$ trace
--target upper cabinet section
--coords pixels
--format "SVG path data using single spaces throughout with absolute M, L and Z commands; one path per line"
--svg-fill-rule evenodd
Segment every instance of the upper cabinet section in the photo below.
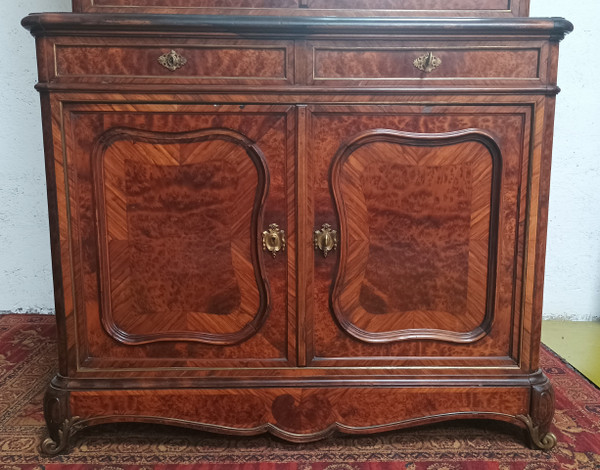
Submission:
M 237 15 L 335 16 L 346 17 L 381 16 L 402 17 L 408 16 L 419 17 L 425 16 L 470 17 L 523 17 L 529 15 L 529 0 L 225 0 L 73 0 L 73 12 L 120 13 L 194 14 Z

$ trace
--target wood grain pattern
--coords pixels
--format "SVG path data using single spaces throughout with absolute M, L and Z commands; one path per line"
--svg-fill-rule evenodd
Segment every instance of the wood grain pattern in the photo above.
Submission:
M 334 431 L 368 433 L 463 417 L 504 419 L 527 427 L 537 447 L 553 445 L 547 429 L 553 412 L 551 387 L 539 369 L 538 356 L 552 130 L 558 43 L 573 26 L 563 19 L 353 18 L 360 15 L 401 14 L 393 8 L 439 8 L 441 1 L 309 0 L 298 10 L 295 3 L 191 0 L 128 6 L 120 0 L 101 0 L 93 7 L 107 14 L 38 14 L 22 20 L 37 41 L 60 348 L 60 371 L 47 391 L 46 416 L 52 440 L 45 448 L 51 450 L 64 432 L 103 422 L 150 421 L 244 435 L 270 432 L 297 443 L 322 438 Z M 325 259 L 313 250 L 312 231 L 328 222 L 341 232 L 341 248 Z M 263 253 L 256 238 L 272 222 L 287 231 L 288 250 L 274 258 Z M 418 77 L 405 58 L 438 49 L 447 68 Z M 180 48 L 193 62 L 173 74 L 155 63 L 154 54 Z M 114 15 L 119 11 L 250 13 L 244 16 L 194 15 Z M 476 3 L 456 0 L 445 8 L 509 8 L 496 0 Z M 108 311 L 131 338 L 110 335 L 101 323 Z M 344 317 L 367 335 L 349 335 Z M 522 14 L 527 2 L 514 1 L 509 5 Z M 93 5 L 89 0 L 75 0 L 81 11 Z M 240 335 L 264 311 L 264 318 Z M 290 16 L 255 16 L 287 12 Z
M 379 129 L 360 134 L 342 146 L 332 161 L 331 182 L 342 238 L 338 271 L 332 290 L 331 302 L 338 321 L 347 332 L 364 341 L 380 343 L 409 339 L 436 339 L 453 342 L 475 342 L 489 330 L 493 319 L 499 207 L 502 161 L 497 144 L 485 133 L 473 130 L 444 134 L 409 134 L 398 131 Z
M 402 79 L 434 80 L 439 79 L 475 79 L 500 80 L 504 83 L 517 79 L 538 79 L 540 75 L 539 50 L 533 49 L 508 49 L 479 47 L 472 45 L 462 45 L 453 42 L 451 47 L 445 44 L 430 40 L 425 46 L 394 48 L 393 44 L 370 47 L 363 42 L 353 44 L 345 43 L 343 48 L 321 47 L 316 46 L 314 52 L 314 81 L 348 81 L 352 80 L 375 81 Z M 413 60 L 431 51 L 441 61 L 441 65 L 435 70 L 429 73 L 421 71 L 413 65 Z
M 264 225 L 262 211 L 267 195 L 269 176 L 267 165 L 260 149 L 243 135 L 224 129 L 210 129 L 189 133 L 167 134 L 128 129 L 113 128 L 100 136 L 92 154 L 99 232 L 103 325 L 114 338 L 127 344 L 140 344 L 156 341 L 195 340 L 214 344 L 233 344 L 247 339 L 261 328 L 267 314 L 269 293 L 259 250 L 258 234 Z
M 403 333 L 396 329 L 394 335 L 385 332 L 386 328 L 395 326 L 387 315 L 367 314 L 361 326 L 370 327 L 370 320 L 381 326 L 372 328 L 375 335 L 362 336 L 359 342 L 346 332 L 347 323 L 340 324 L 340 318 L 330 310 L 329 282 L 337 277 L 339 296 L 346 287 L 342 270 L 347 262 L 358 267 L 360 259 L 367 259 L 355 248 L 339 253 L 339 272 L 335 259 L 315 257 L 314 311 L 313 324 L 314 364 L 330 365 L 354 364 L 363 366 L 388 363 L 392 358 L 404 364 L 423 356 L 440 361 L 456 359 L 478 361 L 482 358 L 506 357 L 510 355 L 511 339 L 514 329 L 513 306 L 517 292 L 514 283 L 515 273 L 522 268 L 522 260 L 515 259 L 515 247 L 524 244 L 522 236 L 517 240 L 516 221 L 519 216 L 518 198 L 521 185 L 521 167 L 526 164 L 524 143 L 525 129 L 530 126 L 527 108 L 485 108 L 480 115 L 471 108 L 454 107 L 314 106 L 312 110 L 312 155 L 342 155 L 344 148 L 353 150 L 349 143 L 357 136 L 381 129 L 422 134 L 436 134 L 474 129 L 492 129 L 502 157 L 502 164 L 495 167 L 501 174 L 496 203 L 492 204 L 490 189 L 484 190 L 485 168 L 490 172 L 492 157 L 487 149 L 482 160 L 473 150 L 460 155 L 449 154 L 449 162 L 462 158 L 468 161 L 471 157 L 484 165 L 475 173 L 483 178 L 478 209 L 469 213 L 472 226 L 470 238 L 479 239 L 480 247 L 470 247 L 467 292 L 468 310 L 480 312 L 474 317 L 468 315 L 462 324 L 450 315 L 437 326 L 447 326 L 463 333 L 462 341 L 479 340 L 471 344 L 460 345 L 460 334 L 454 338 L 455 344 L 445 341 L 430 341 L 418 335 L 436 335 L 431 331 L 415 332 L 411 326 L 415 315 L 407 316 L 403 327 L 410 330 Z M 338 219 L 335 203 L 340 204 L 341 193 L 331 195 L 327 182 L 335 172 L 330 159 L 318 159 L 312 174 L 315 182 L 314 227 Z M 487 237 L 491 226 L 485 214 L 497 204 L 498 215 L 497 281 L 486 284 L 489 256 Z M 405 158 L 399 150 L 388 145 L 384 150 L 374 152 L 373 158 L 411 159 L 413 166 L 416 157 L 409 152 Z M 369 221 L 383 232 L 386 220 L 399 211 L 397 201 L 389 213 L 382 212 L 379 221 L 370 216 Z M 357 286 L 348 297 L 346 310 L 355 311 L 361 288 Z M 432 260 L 443 262 L 434 256 L 425 263 L 421 259 L 416 272 L 434 272 Z M 476 329 L 493 310 L 493 323 L 469 335 L 467 325 Z M 388 292 L 396 287 L 393 275 L 381 280 Z M 394 270 L 399 274 L 402 267 L 379 267 L 380 263 L 372 268 L 374 272 Z M 423 289 L 422 303 L 432 298 L 430 289 Z M 362 283 L 354 271 L 349 271 L 348 280 Z M 431 244 L 425 243 L 421 253 L 433 249 Z M 358 221 L 357 210 L 346 208 L 355 211 L 348 217 Z M 359 180 L 354 184 L 348 180 L 348 186 L 362 187 Z M 392 238 L 398 238 L 402 232 L 399 227 Z M 422 232 L 409 231 L 413 239 Z M 366 150 L 362 160 L 373 157 Z M 413 281 L 410 292 L 420 287 Z M 394 321 L 401 323 L 402 316 L 396 315 Z M 412 271 L 407 269 L 404 279 L 412 275 Z M 441 228 L 433 225 L 430 234 Z M 353 233 L 360 233 L 360 229 L 352 226 Z M 342 246 L 350 242 L 342 236 Z M 378 259 L 391 259 L 383 253 Z M 479 258 L 479 262 L 473 260 L 473 254 Z M 486 298 L 491 302 L 485 308 Z M 348 254 L 348 261 L 341 256 Z M 390 342 L 394 338 L 404 340 Z
M 130 42 L 125 48 L 123 42 L 114 45 L 93 43 L 61 44 L 56 46 L 55 69 L 57 77 L 70 77 L 82 80 L 105 80 L 110 77 L 132 80 L 148 80 L 152 77 L 173 80 L 191 80 L 204 83 L 234 82 L 249 83 L 288 83 L 293 77 L 289 67 L 288 54 L 293 55 L 292 48 L 287 43 L 278 46 L 254 41 L 255 46 L 248 43 L 237 45 L 233 42 L 204 41 L 193 45 L 182 41 L 162 43 L 155 40 L 149 44 Z M 184 66 L 175 71 L 169 71 L 159 63 L 158 58 L 173 49 L 187 60 Z
M 82 12 L 117 12 L 122 13 L 136 11 L 159 13 L 245 14 L 302 15 L 317 15 L 334 14 L 338 16 L 357 16 L 361 15 L 378 16 L 491 16 L 527 16 L 529 11 L 529 0 L 366 0 L 199 0 L 137 0 L 133 2 L 124 0 L 73 0 L 73 11 Z
M 292 442 L 308 442 L 324 438 L 336 431 L 353 434 L 379 432 L 452 419 L 481 418 L 493 418 L 517 423 L 514 417 L 528 409 L 529 392 L 515 387 L 484 387 L 476 391 L 470 388 L 442 387 L 435 389 L 414 388 L 410 389 L 368 388 L 267 389 L 239 390 L 198 390 L 194 391 L 162 390 L 135 390 L 116 392 L 89 391 L 73 392 L 69 396 L 70 407 L 82 425 L 116 421 L 143 421 L 182 425 L 215 432 L 243 435 L 254 435 L 268 432 Z M 147 414 L 150 409 L 157 414 Z M 426 416 L 421 410 L 428 409 Z
M 146 367 L 177 365 L 185 367 L 189 361 L 226 365 L 285 361 L 288 355 L 287 336 L 287 280 L 285 253 L 275 259 L 263 253 L 259 236 L 269 223 L 277 222 L 287 230 L 285 161 L 289 145 L 287 108 L 192 107 L 183 113 L 177 113 L 143 106 L 133 111 L 130 106 L 74 105 L 68 111 L 65 124 L 72 131 L 66 144 L 73 182 L 70 187 L 71 225 L 82 234 L 74 239 L 82 253 L 72 261 L 82 274 L 75 282 L 83 304 L 77 309 L 79 346 L 87 349 L 80 360 L 109 369 L 142 361 Z M 127 189 L 126 159 L 153 171 L 164 181 L 167 169 L 171 170 L 171 185 L 134 193 Z M 221 306 L 209 299 L 215 295 L 230 303 L 228 288 L 239 293 L 239 309 L 228 314 L 215 314 Z M 126 334 L 111 330 L 124 343 L 139 343 L 135 349 L 119 343 L 103 332 L 103 325 L 111 332 L 107 314 L 114 314 L 114 324 L 124 329 Z M 235 277 L 224 284 L 218 274 L 210 274 L 209 269 L 232 269 Z M 108 201 L 100 211 L 102 221 L 96 229 L 94 179 L 98 192 L 96 201 Z M 225 173 L 216 172 L 212 189 L 205 187 L 211 180 L 208 173 L 229 160 Z M 148 255 L 156 257 L 151 265 L 136 266 L 143 271 L 127 277 L 133 263 L 147 263 Z M 214 213 L 208 220 L 206 202 L 212 191 Z M 216 348 L 207 344 L 177 344 L 174 339 L 221 344 Z M 178 211 L 161 212 L 161 206 L 178 203 Z M 160 308 L 172 303 L 170 297 L 179 294 L 183 297 L 166 310 Z M 131 300 L 145 295 L 145 304 L 131 305 Z M 220 233 L 219 222 L 229 226 L 232 233 Z M 159 204 L 150 211 L 131 205 Z M 173 282 L 183 272 L 189 283 Z M 144 181 L 138 167 L 136 189 Z M 186 200 L 199 193 L 201 203 Z M 196 311 L 202 303 L 211 311 Z M 211 236 L 218 235 L 216 251 Z M 100 173 L 105 183 L 97 184 Z M 122 128 L 139 130 L 123 133 Z M 141 345 L 156 340 L 161 343 Z

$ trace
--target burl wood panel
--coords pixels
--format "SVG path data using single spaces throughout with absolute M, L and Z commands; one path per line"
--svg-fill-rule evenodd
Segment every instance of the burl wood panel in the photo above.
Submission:
M 92 0 L 91 4 L 98 7 L 125 5 L 132 7 L 171 7 L 175 9 L 183 7 L 192 7 L 203 8 L 210 7 L 233 8 L 245 8 L 249 9 L 258 8 L 298 8 L 299 4 L 299 0 L 137 0 L 133 1 L 111 0 Z
M 142 11 L 152 13 L 186 13 L 233 14 L 322 15 L 355 16 L 365 15 L 377 16 L 528 16 L 529 0 L 137 0 L 133 1 L 121 0 L 73 0 L 73 12 L 121 12 Z
M 260 233 L 274 222 L 293 236 L 295 219 L 289 213 L 288 170 L 294 166 L 288 159 L 295 142 L 289 130 L 294 121 L 287 106 L 186 106 L 184 111 L 169 105 L 74 104 L 68 104 L 59 119 L 64 120 L 67 173 L 69 177 L 69 224 L 75 276 L 77 341 L 78 362 L 92 368 L 191 366 L 286 363 L 289 353 L 288 294 L 289 286 L 287 251 L 274 258 L 262 249 Z M 126 345 L 107 333 L 101 321 L 111 311 L 118 325 L 130 335 L 118 338 L 131 344 L 161 339 L 160 343 Z
M 424 357 L 440 362 L 480 363 L 483 358 L 515 357 L 513 338 L 520 337 L 519 322 L 513 313 L 520 308 L 515 277 L 523 268 L 523 259 L 516 256 L 515 247 L 524 245 L 524 235 L 519 226 L 526 213 L 520 202 L 522 184 L 526 179 L 529 142 L 530 110 L 526 107 L 470 107 L 425 105 L 421 106 L 315 106 L 310 108 L 309 131 L 309 185 L 314 189 L 310 209 L 315 229 L 327 222 L 341 233 L 341 249 L 326 258 L 314 251 L 314 271 L 307 324 L 307 362 L 326 365 L 406 364 Z M 420 134 L 421 146 L 401 145 L 383 142 L 366 145 L 344 173 L 339 173 L 333 192 L 328 181 L 345 168 L 332 166 L 332 160 L 347 149 L 350 157 L 357 149 L 351 145 L 356 136 L 389 132 Z M 449 132 L 471 132 L 485 134 L 487 144 L 468 142 L 447 147 L 422 145 L 429 139 L 430 143 Z M 431 215 L 413 224 L 408 211 L 402 220 L 402 198 Z M 330 285 L 337 279 L 335 294 L 345 314 L 336 316 L 332 310 Z M 442 314 L 436 320 L 420 314 L 387 314 L 391 311 L 424 311 L 430 309 Z M 366 334 L 348 333 L 343 318 L 358 322 Z M 401 187 L 407 161 L 418 179 Z M 450 335 L 428 331 L 431 326 L 455 332 L 453 344 Z M 453 197 L 445 202 L 427 198 L 435 193 L 440 197 Z M 433 172 L 428 168 L 433 162 L 440 167 Z M 360 240 L 368 240 L 375 236 L 375 246 Z M 341 298 L 349 285 L 348 299 Z M 456 217 L 452 223 L 441 216 Z M 491 184 L 495 180 L 498 187 L 492 191 Z M 499 148 L 494 154 L 492 140 Z M 346 275 L 343 271 L 346 266 L 352 267 Z M 452 186 L 470 183 L 465 187 Z
M 90 418 L 95 422 L 124 421 L 147 421 L 171 423 L 229 434 L 252 435 L 268 432 L 296 442 L 305 442 L 320 439 L 337 430 L 348 433 L 374 433 L 413 425 L 458 418 L 487 417 L 514 422 L 514 415 L 529 413 L 529 391 L 527 387 L 482 387 L 475 389 L 467 387 L 408 388 L 366 387 L 304 389 L 300 388 L 271 388 L 224 390 L 148 390 L 71 392 L 70 397 L 71 414 L 83 420 Z
M 339 265 L 331 296 L 331 305 L 342 328 L 360 340 L 371 342 L 389 342 L 404 339 L 427 338 L 453 342 L 473 342 L 485 334 L 493 319 L 501 158 L 497 145 L 491 137 L 479 131 L 466 131 L 443 134 L 415 134 L 379 129 L 360 134 L 342 147 L 332 161 L 331 185 L 340 224 Z
M 178 41 L 167 43 L 154 41 L 150 44 L 130 42 L 127 47 L 112 45 L 61 44 L 56 46 L 55 65 L 56 76 L 89 80 L 113 78 L 144 79 L 148 80 L 152 77 L 172 80 L 191 79 L 205 83 L 228 81 L 239 82 L 275 83 L 281 84 L 289 81 L 288 61 L 292 46 L 286 43 L 282 45 L 264 44 L 254 46 L 250 43 L 239 45 L 207 41 L 192 46 Z M 186 63 L 180 68 L 174 71 L 170 71 L 159 63 L 158 58 L 173 50 L 186 59 Z
M 510 10 L 510 6 L 511 0 L 448 0 L 442 3 L 438 0 L 307 0 L 308 7 L 320 9 L 365 9 L 388 10 L 420 10 L 422 11 L 431 10 Z
M 540 50 L 535 48 L 504 48 L 496 46 L 483 47 L 472 44 L 453 43 L 449 48 L 447 43 L 432 41 L 424 45 L 411 47 L 380 43 L 369 47 L 368 43 L 347 43 L 338 48 L 323 45 L 315 45 L 313 52 L 313 82 L 321 84 L 334 82 L 359 80 L 378 81 L 391 81 L 403 79 L 420 80 L 459 79 L 474 82 L 484 80 L 496 80 L 505 86 L 516 80 L 524 79 L 537 81 L 540 77 Z M 413 65 L 414 60 L 430 52 L 441 60 L 441 64 L 434 70 L 428 73 L 421 71 Z
M 232 344 L 246 339 L 260 329 L 267 313 L 268 286 L 264 278 L 256 228 L 262 226 L 262 209 L 267 194 L 269 175 L 265 160 L 259 148 L 241 134 L 223 129 L 212 129 L 188 133 L 162 133 L 116 128 L 100 136 L 92 157 L 95 166 L 94 181 L 96 189 L 103 291 L 102 316 L 103 325 L 115 339 L 128 344 L 138 344 L 154 341 L 195 340 L 218 344 Z

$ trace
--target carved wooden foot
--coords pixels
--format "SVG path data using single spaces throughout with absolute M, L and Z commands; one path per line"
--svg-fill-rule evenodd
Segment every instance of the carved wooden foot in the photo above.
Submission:
M 554 391 L 548 379 L 544 375 L 545 381 L 532 386 L 532 394 L 530 412 L 531 414 L 526 416 L 522 415 L 516 416 L 527 426 L 530 436 L 532 445 L 537 448 L 544 450 L 550 450 L 557 444 L 557 439 L 555 435 L 549 431 L 554 413 Z
M 528 429 L 532 445 L 537 448 L 544 450 L 551 450 L 557 443 L 557 438 L 553 433 L 543 430 L 540 426 L 535 424 L 533 420 L 530 416 L 519 415 L 518 418 L 525 423 Z
M 68 447 L 69 441 L 75 430 L 73 426 L 78 420 L 78 417 L 69 417 L 68 398 L 68 392 L 55 389 L 51 384 L 46 393 L 44 400 L 44 413 L 47 426 L 49 433 L 49 437 L 44 440 L 41 445 L 41 451 L 49 455 L 56 455 L 62 452 Z

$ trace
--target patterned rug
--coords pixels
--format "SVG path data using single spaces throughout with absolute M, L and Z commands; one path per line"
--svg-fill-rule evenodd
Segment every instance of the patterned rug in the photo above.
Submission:
M 118 470 L 156 469 L 243 470 L 498 470 L 600 469 L 600 391 L 551 352 L 543 348 L 541 359 L 544 370 L 554 384 L 557 402 L 557 409 L 552 430 L 557 436 L 558 444 L 552 452 L 534 451 L 524 445 L 524 432 L 509 424 L 489 421 L 467 421 L 441 424 L 365 437 L 339 436 L 311 444 L 290 444 L 272 437 L 223 437 L 200 432 L 163 426 L 139 424 L 104 425 L 82 431 L 72 440 L 70 453 L 51 458 L 40 455 L 39 445 L 45 433 L 42 411 L 42 398 L 47 384 L 56 371 L 56 353 L 54 317 L 40 315 L 0 315 L 0 469 L 87 469 L 104 468 Z

